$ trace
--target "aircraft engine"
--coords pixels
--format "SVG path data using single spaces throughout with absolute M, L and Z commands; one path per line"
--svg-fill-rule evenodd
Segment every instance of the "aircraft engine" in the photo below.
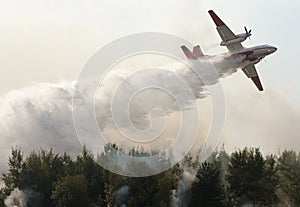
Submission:
M 245 25 L 244 30 L 245 28 L 245 33 L 239 34 L 237 35 L 235 39 L 224 41 L 221 42 L 220 46 L 228 46 L 232 44 L 239 43 L 243 42 L 244 41 L 252 35 L 251 32 L 253 30 L 250 30 L 248 31 Z
M 221 46 L 228 46 L 232 44 L 239 43 L 244 41 L 247 39 L 244 37 L 240 37 L 238 38 L 226 41 L 222 41 L 220 45 Z

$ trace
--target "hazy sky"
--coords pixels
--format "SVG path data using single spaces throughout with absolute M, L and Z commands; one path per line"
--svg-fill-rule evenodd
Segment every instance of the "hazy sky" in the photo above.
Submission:
M 225 48 L 214 46 L 221 40 L 207 11 L 212 8 L 236 34 L 242 32 L 244 24 L 253 31 L 251 41 L 247 40 L 244 45 L 269 44 L 278 47 L 278 51 L 257 65 L 266 92 L 258 93 L 249 80 L 240 72 L 222 80 L 225 91 L 227 103 L 227 122 L 224 133 L 224 141 L 231 149 L 237 146 L 248 145 L 262 146 L 267 152 L 284 147 L 291 147 L 300 146 L 298 124 L 300 120 L 300 114 L 298 109 L 300 98 L 300 84 L 298 80 L 300 73 L 298 38 L 300 31 L 299 18 L 300 1 L 288 0 L 261 1 L 257 0 L 247 1 L 187 0 L 146 0 L 110 1 L 92 0 L 86 1 L 48 0 L 8 1 L 0 0 L 0 24 L 1 28 L 0 43 L 0 72 L 0 94 L 3 95 L 12 90 L 21 88 L 31 85 L 36 82 L 58 82 L 62 80 L 70 81 L 76 79 L 79 73 L 91 55 L 105 44 L 125 35 L 141 32 L 163 32 L 173 34 L 183 38 L 195 44 L 201 44 L 205 53 L 212 54 L 226 52 Z M 276 141 L 270 139 L 276 135 Z M 283 138 L 286 134 L 290 140 Z M 274 148 L 268 148 L 273 143 Z
M 267 43 L 278 46 L 279 50 L 269 58 L 267 63 L 259 64 L 258 68 L 262 76 L 265 85 L 274 83 L 287 87 L 298 88 L 299 65 L 298 56 L 298 35 L 300 31 L 300 27 L 296 20 L 300 18 L 299 9 L 300 2 L 293 0 L 284 1 L 276 0 L 271 2 L 254 0 L 241 2 L 236 0 L 228 1 L 198 1 L 194 0 L 188 1 L 179 0 L 171 1 L 144 1 L 139 0 L 119 1 L 115 0 L 111 1 L 77 1 L 56 0 L 52 1 L 40 0 L 19 1 L 15 0 L 9 1 L 1 0 L 0 13 L 1 36 L 0 41 L 1 48 L 0 53 L 1 58 L 0 67 L 1 73 L 0 80 L 1 84 L 0 93 L 2 94 L 10 90 L 26 86 L 34 82 L 56 82 L 62 79 L 74 80 L 90 56 L 104 44 L 128 34 L 149 31 L 164 32 L 180 36 L 194 43 L 199 43 L 204 46 L 215 45 L 220 39 L 207 12 L 208 9 L 214 9 L 230 27 L 235 33 L 242 32 L 244 24 L 253 30 L 252 43 L 248 40 L 244 45 Z M 227 50 L 219 46 L 205 51 L 213 54 Z

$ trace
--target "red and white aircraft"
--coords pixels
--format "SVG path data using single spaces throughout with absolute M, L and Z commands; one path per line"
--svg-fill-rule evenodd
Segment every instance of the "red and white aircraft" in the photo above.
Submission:
M 235 58 L 240 57 L 242 60 L 240 66 L 248 78 L 251 78 L 254 83 L 259 90 L 259 91 L 263 91 L 263 88 L 256 70 L 255 65 L 265 57 L 275 52 L 277 49 L 276 47 L 268 45 L 262 45 L 248 48 L 244 48 L 241 43 L 251 36 L 251 30 L 248 31 L 245 26 L 246 33 L 235 35 L 219 17 L 212 10 L 208 10 L 209 13 L 217 27 L 216 28 L 222 40 L 220 46 L 226 46 L 229 52 L 226 56 L 230 59 L 231 58 Z M 199 45 L 194 47 L 192 53 L 185 45 L 181 46 L 181 47 L 186 56 L 190 60 L 200 60 L 205 58 L 209 58 L 209 56 L 203 54 L 201 50 Z

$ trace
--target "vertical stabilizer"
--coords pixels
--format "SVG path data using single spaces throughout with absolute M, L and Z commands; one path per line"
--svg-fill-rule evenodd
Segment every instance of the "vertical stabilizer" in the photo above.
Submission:
M 197 56 L 195 57 L 200 58 L 204 56 L 204 55 L 199 45 L 195 46 L 194 45 L 193 52 L 194 56 Z
M 181 48 L 183 51 L 186 57 L 190 60 L 196 60 L 197 59 L 195 55 L 184 45 L 182 45 Z

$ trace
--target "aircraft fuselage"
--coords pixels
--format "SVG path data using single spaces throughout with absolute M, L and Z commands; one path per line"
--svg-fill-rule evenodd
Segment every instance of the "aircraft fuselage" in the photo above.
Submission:
M 234 58 L 238 57 L 242 58 L 243 62 L 250 64 L 256 64 L 262 60 L 262 59 L 271 54 L 275 52 L 277 49 L 276 47 L 268 45 L 259 45 L 261 46 L 257 46 L 246 48 L 244 48 L 240 50 L 239 51 L 226 53 L 228 58 Z M 247 65 L 246 63 L 245 65 Z

